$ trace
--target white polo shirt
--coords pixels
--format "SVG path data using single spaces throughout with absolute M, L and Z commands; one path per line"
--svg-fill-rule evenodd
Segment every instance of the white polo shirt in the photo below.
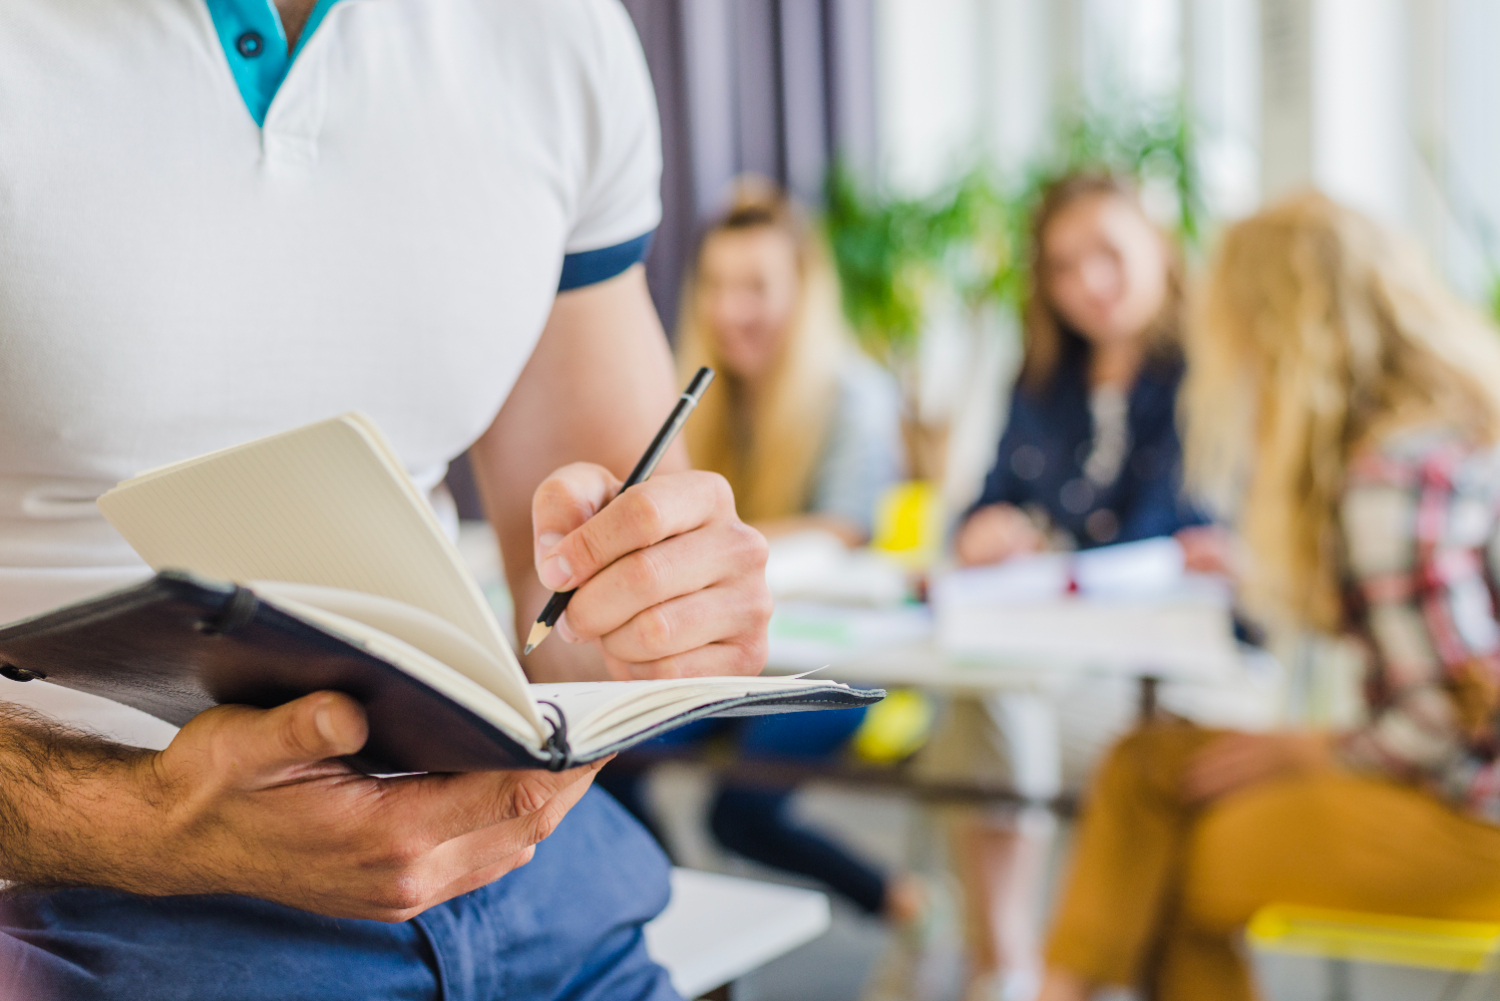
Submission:
M 613 276 L 640 259 L 659 218 L 659 137 L 650 80 L 629 18 L 615 0 L 321 0 L 296 50 L 288 53 L 271 0 L 3 0 L 0 4 L 0 623 L 128 582 L 146 571 L 93 505 L 101 491 L 138 471 L 357 408 L 374 416 L 422 487 L 434 488 L 448 463 L 490 424 L 535 344 L 557 290 Z M 136 713 L 47 685 L 0 682 L 0 695 L 138 742 L 160 744 L 172 731 Z

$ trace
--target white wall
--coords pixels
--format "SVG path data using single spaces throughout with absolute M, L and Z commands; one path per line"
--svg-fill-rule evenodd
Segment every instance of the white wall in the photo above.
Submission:
M 1092 105 L 1107 108 L 1135 98 L 1169 98 L 1178 90 L 1183 74 L 1181 33 L 1183 20 L 1180 0 L 1081 0 L 1080 11 L 1082 93 Z
M 979 150 L 982 141 L 980 127 L 983 46 L 976 44 L 980 28 L 979 0 L 876 0 L 877 118 L 881 171 L 888 184 L 909 194 L 925 194 L 947 179 Z
M 1448 238 L 1442 246 L 1447 271 L 1462 291 L 1477 297 L 1490 277 L 1479 230 L 1500 228 L 1500 4 L 1490 0 L 1447 0 L 1446 51 L 1437 69 L 1443 73 L 1446 142 L 1439 164 L 1448 204 L 1454 210 L 1448 220 Z M 1492 234 L 1488 254 L 1500 256 L 1500 232 Z
M 1313 87 L 1314 181 L 1330 194 L 1400 227 L 1411 223 L 1409 188 L 1415 158 L 1407 96 L 1410 88 L 1409 31 L 1404 0 L 1318 0 L 1313 21 L 1314 43 Z
M 978 129 L 983 144 L 1003 171 L 1021 170 L 1050 142 L 1054 107 L 1067 83 L 1060 81 L 1056 51 L 1060 34 L 1052 3 L 1047 0 L 979 0 L 979 30 L 976 37 L 981 87 Z
M 1199 151 L 1207 206 L 1212 217 L 1235 218 L 1250 213 L 1260 202 L 1260 90 L 1261 84 L 1259 10 L 1256 0 L 1185 0 L 1183 26 L 1184 65 L 1192 113 L 1198 129 Z

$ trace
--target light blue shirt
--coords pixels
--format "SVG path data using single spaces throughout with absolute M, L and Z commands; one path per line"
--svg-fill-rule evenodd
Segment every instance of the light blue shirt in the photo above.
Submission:
M 839 372 L 836 403 L 815 477 L 809 512 L 840 517 L 859 525 L 868 535 L 871 531 L 876 504 L 883 492 L 905 478 L 904 445 L 901 428 L 901 394 L 892 375 L 864 354 L 851 350 Z

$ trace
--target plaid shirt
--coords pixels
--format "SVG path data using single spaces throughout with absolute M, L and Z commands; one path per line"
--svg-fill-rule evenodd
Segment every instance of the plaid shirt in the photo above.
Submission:
M 1395 435 L 1352 463 L 1341 510 L 1351 626 L 1367 640 L 1372 656 L 1367 685 L 1370 722 L 1343 743 L 1344 757 L 1356 767 L 1376 769 L 1416 783 L 1491 821 L 1500 821 L 1500 624 L 1497 620 L 1497 583 L 1500 566 L 1500 451 L 1476 449 L 1451 432 L 1429 430 Z

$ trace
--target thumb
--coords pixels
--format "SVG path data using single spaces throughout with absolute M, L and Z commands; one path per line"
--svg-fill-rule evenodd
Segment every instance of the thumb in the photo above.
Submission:
M 605 467 L 590 463 L 575 463 L 559 469 L 541 483 L 533 497 L 532 514 L 535 565 L 542 582 L 549 587 L 569 579 L 574 571 L 556 550 L 566 536 L 580 527 L 601 510 L 620 490 L 622 483 Z
M 353 698 L 339 692 L 316 692 L 270 710 L 244 709 L 223 722 L 218 738 L 229 743 L 228 749 L 245 773 L 270 777 L 288 769 L 358 752 L 368 738 L 368 726 L 363 707 Z

